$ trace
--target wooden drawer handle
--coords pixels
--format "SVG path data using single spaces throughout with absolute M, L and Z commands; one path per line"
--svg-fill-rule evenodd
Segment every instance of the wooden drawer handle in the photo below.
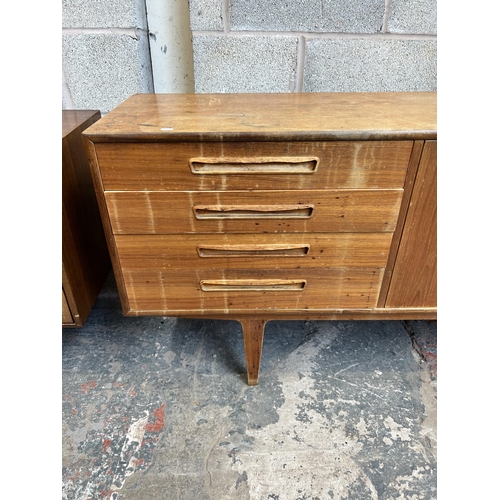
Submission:
M 273 257 L 277 256 L 284 257 L 299 257 L 306 256 L 310 248 L 310 245 L 296 245 L 275 244 L 271 245 L 223 245 L 197 246 L 198 255 L 203 258 L 208 257 Z
M 317 171 L 319 162 L 319 158 L 315 157 L 262 157 L 258 158 L 234 158 L 229 159 L 215 158 L 198 158 L 190 159 L 189 163 L 192 173 L 197 174 L 217 175 L 246 174 L 311 174 Z
M 306 280 L 200 280 L 201 291 L 212 292 L 245 291 L 303 291 L 307 283 Z
M 314 209 L 314 205 L 287 205 L 245 206 L 219 205 L 212 206 L 194 206 L 195 219 L 266 219 L 270 218 L 279 219 L 302 218 L 310 218 Z

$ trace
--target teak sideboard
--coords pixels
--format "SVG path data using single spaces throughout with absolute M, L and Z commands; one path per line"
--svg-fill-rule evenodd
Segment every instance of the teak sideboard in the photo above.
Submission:
M 152 315 L 238 320 L 242 325 L 249 385 L 257 385 L 265 322 L 276 319 L 437 319 L 436 276 L 436 177 L 437 159 L 436 92 L 410 93 L 197 94 L 135 94 L 84 132 L 94 183 L 125 316 Z

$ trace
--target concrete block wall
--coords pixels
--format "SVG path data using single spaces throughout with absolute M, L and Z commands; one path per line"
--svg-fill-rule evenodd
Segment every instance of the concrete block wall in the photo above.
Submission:
M 272 0 L 190 0 L 191 27 L 193 34 L 195 92 L 321 92 L 392 91 L 433 91 L 437 89 L 437 41 L 436 0 Z
M 437 89 L 436 66 L 436 0 L 189 0 L 189 13 L 194 61 L 194 92 L 202 92 L 428 91 Z M 154 5 L 169 5 L 168 12 L 176 12 L 175 4 L 187 6 L 188 0 L 62 0 L 62 71 L 63 109 L 97 109 L 105 114 L 132 94 L 165 91 L 153 62 L 158 60 L 158 51 L 172 54 L 172 46 L 155 47 L 155 40 L 162 38 L 157 29 L 184 30 L 184 26 L 169 18 L 170 26 L 162 29 L 152 10 Z
M 62 109 L 96 109 L 105 114 L 131 95 L 137 93 L 152 93 L 154 89 L 151 66 L 146 10 L 144 0 L 62 0 Z

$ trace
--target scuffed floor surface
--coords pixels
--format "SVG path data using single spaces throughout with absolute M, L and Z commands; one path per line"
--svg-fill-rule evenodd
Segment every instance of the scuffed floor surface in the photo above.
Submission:
M 189 320 L 156 317 L 126 318 L 122 315 L 112 274 L 83 329 L 63 329 L 62 462 L 63 500 L 103 499 L 120 500 L 226 500 L 331 500 L 424 500 L 436 498 L 436 372 L 418 347 L 436 340 L 436 322 L 365 321 L 272 321 L 266 327 L 259 386 L 247 387 L 240 323 L 232 321 Z M 426 342 L 417 342 L 421 330 Z

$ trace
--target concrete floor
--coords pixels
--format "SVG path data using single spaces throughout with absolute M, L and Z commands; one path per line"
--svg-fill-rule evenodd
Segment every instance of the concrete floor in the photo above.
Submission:
M 190 320 L 155 317 L 125 318 L 122 314 L 114 279 L 111 273 L 84 328 L 63 330 L 62 427 L 63 499 L 161 500 L 250 499 L 292 500 L 345 499 L 424 500 L 436 498 L 436 403 L 437 387 L 436 350 L 436 321 L 274 321 L 267 324 L 258 387 L 247 386 L 240 324 L 233 321 Z

